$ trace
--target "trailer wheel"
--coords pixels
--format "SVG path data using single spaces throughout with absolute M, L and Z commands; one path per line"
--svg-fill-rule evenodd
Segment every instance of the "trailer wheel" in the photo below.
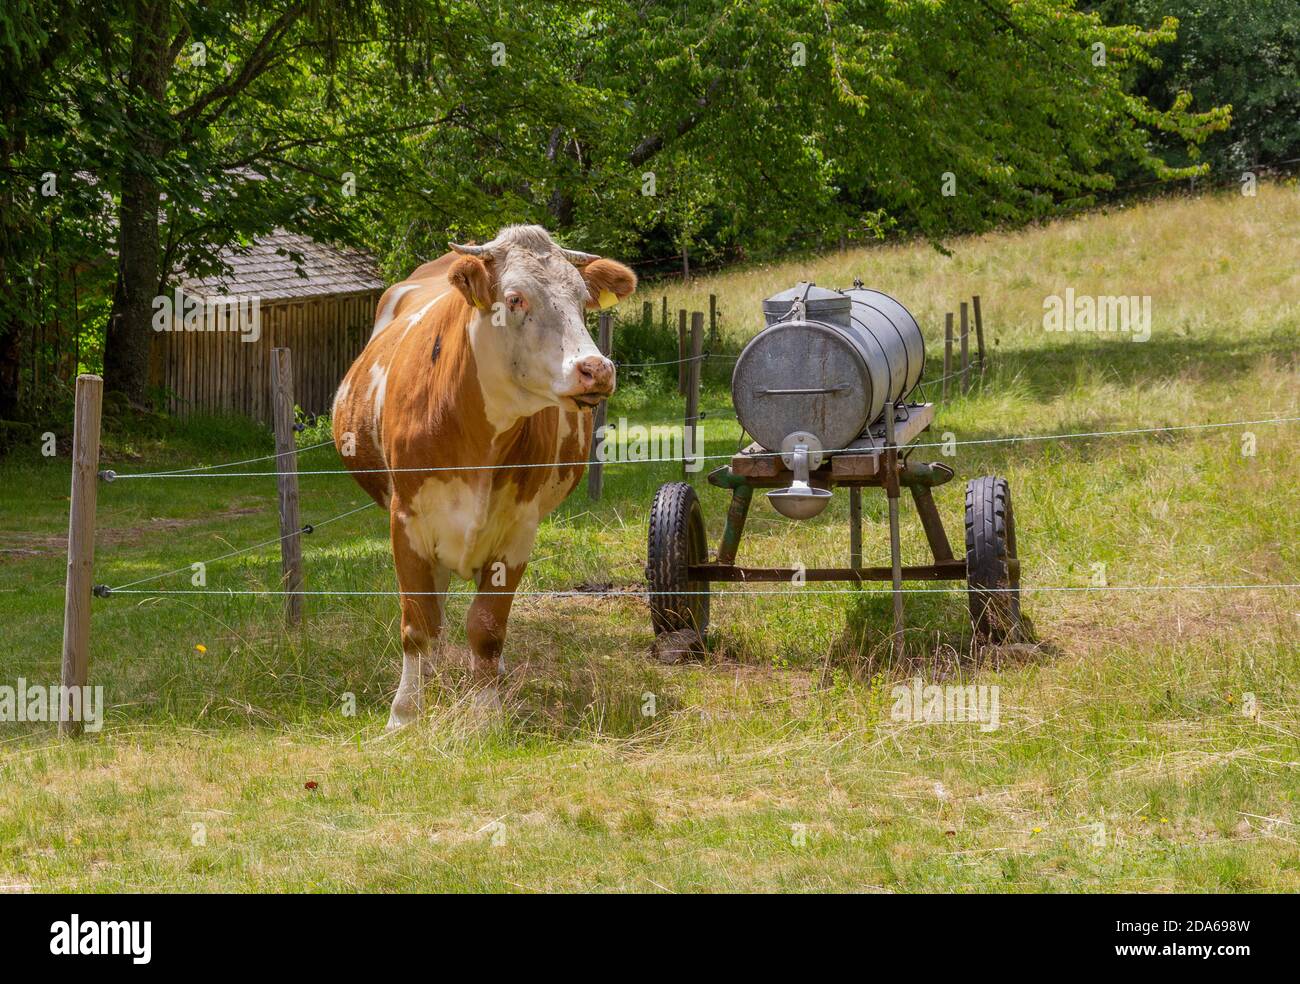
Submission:
M 984 476 L 968 482 L 965 505 L 965 529 L 969 611 L 976 634 L 994 644 L 1012 641 L 1020 634 L 1021 624 L 1018 564 L 1010 563 L 1017 558 L 1013 510 L 1007 480 L 998 477 Z
M 691 629 L 703 640 L 709 619 L 709 581 L 689 580 L 687 573 L 689 565 L 707 563 L 707 544 L 701 507 L 694 488 L 683 481 L 660 485 L 651 506 L 649 523 L 647 576 L 652 622 L 655 634 Z

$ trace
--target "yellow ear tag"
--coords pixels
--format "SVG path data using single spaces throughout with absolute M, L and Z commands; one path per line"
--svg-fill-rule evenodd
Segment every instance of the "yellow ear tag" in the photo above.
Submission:
M 480 311 L 488 311 L 488 306 L 486 302 L 475 300 L 475 307 Z
M 600 309 L 611 307 L 617 304 L 619 299 L 616 294 L 611 291 L 606 289 L 601 291 L 598 300 Z

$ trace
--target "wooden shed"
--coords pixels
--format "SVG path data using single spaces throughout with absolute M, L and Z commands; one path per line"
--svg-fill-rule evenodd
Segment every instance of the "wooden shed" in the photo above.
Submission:
M 319 242 L 304 235 L 278 231 L 256 239 L 251 247 L 226 249 L 221 255 L 229 270 L 226 275 L 203 278 L 181 277 L 173 294 L 156 302 L 151 355 L 151 380 L 165 391 L 169 411 L 182 417 L 196 412 L 239 413 L 270 424 L 270 353 L 277 346 L 292 349 L 295 402 L 310 416 L 328 412 L 338 384 L 370 336 L 378 302 L 384 288 L 372 255 Z

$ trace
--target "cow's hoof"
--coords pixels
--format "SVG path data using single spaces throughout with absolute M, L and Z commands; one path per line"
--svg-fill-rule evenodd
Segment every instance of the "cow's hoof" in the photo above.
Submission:
M 409 726 L 416 721 L 418 715 L 412 712 L 400 712 L 395 708 L 390 711 L 390 715 L 386 727 L 386 732 L 393 732 Z
M 476 712 L 485 712 L 491 714 L 500 714 L 503 710 L 503 704 L 499 689 L 495 686 L 486 686 L 475 691 L 472 698 L 472 706 Z
M 500 723 L 505 717 L 504 705 L 498 688 L 494 686 L 487 686 L 474 691 L 470 698 L 467 708 L 467 719 L 475 730 L 483 730 L 490 729 Z

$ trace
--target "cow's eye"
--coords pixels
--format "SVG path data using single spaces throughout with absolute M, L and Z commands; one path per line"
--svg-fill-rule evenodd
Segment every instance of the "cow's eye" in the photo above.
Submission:
M 505 295 L 505 300 L 509 311 L 514 312 L 527 312 L 528 308 L 528 304 L 523 295 L 516 291 L 508 291 Z

